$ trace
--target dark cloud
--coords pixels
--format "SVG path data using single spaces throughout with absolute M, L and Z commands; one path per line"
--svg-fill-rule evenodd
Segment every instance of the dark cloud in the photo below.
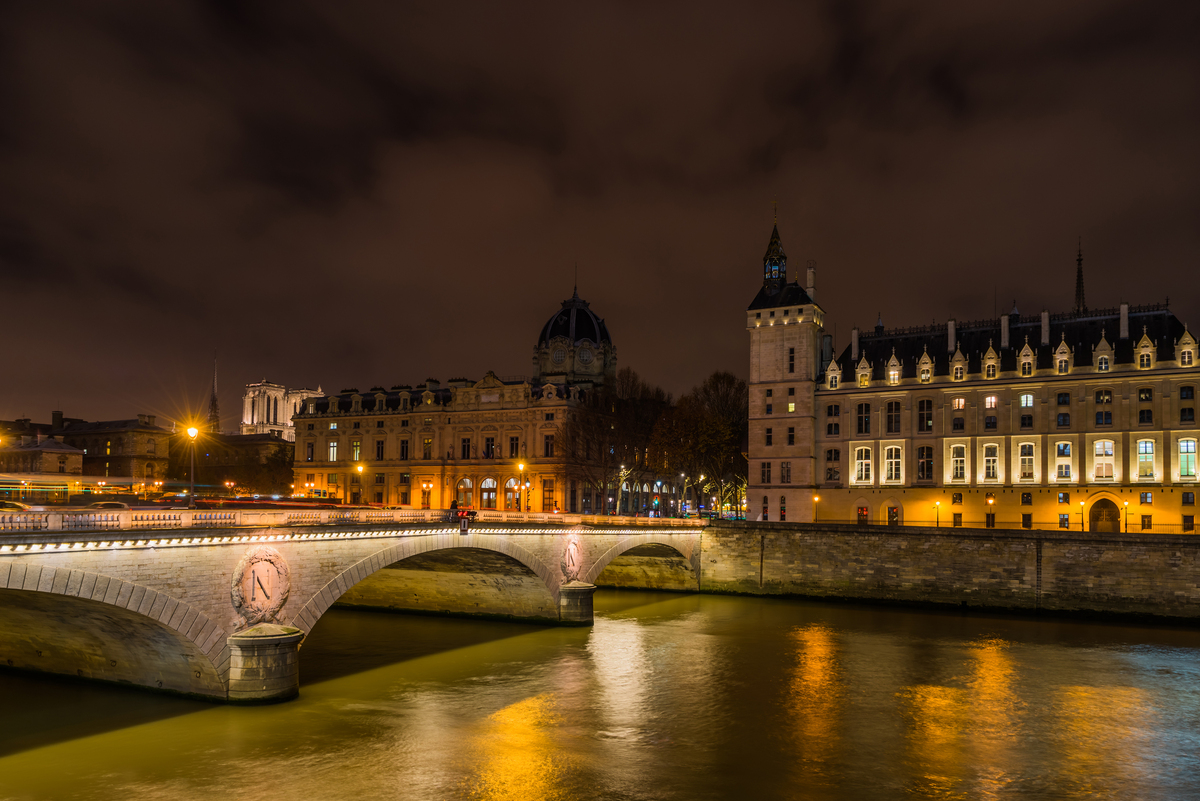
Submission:
M 80 415 L 176 414 L 202 400 L 213 350 L 220 354 L 228 426 L 241 383 L 262 378 L 329 387 L 406 384 L 434 376 L 526 373 L 535 332 L 570 291 L 577 260 L 581 292 L 608 321 L 623 362 L 678 394 L 716 368 L 746 373 L 742 310 L 755 291 L 774 198 L 779 200 L 781 232 L 794 268 L 818 261 L 818 295 L 840 340 L 881 311 L 889 326 L 988 316 L 1015 298 L 1023 311 L 1067 308 L 1073 298 L 1075 236 L 1084 236 L 1089 300 L 1100 306 L 1172 297 L 1177 312 L 1195 324 L 1200 305 L 1187 283 L 1199 252 L 1199 5 L 1179 0 L 1150 4 L 1105 0 L 979 4 L 878 2 L 594 4 L 462 4 L 126 1 L 111 3 L 13 3 L 0 7 L 0 275 L 8 290 L 12 329 L 38 332 L 36 346 L 14 354 L 12 368 L 31 379 L 0 391 L 0 416 L 64 403 Z M 37 316 L 49 304 L 58 315 L 51 326 Z

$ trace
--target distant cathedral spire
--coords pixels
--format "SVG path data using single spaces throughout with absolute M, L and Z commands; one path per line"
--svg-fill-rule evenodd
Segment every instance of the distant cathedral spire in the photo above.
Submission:
M 217 361 L 214 355 L 214 360 L 213 377 L 208 418 L 208 428 L 210 432 L 216 433 L 220 433 L 220 416 L 217 389 Z
M 787 270 L 786 255 L 783 248 L 776 223 L 773 227 L 772 234 L 763 260 L 764 268 L 764 286 L 769 294 L 773 295 L 782 290 L 787 280 Z
M 1083 266 L 1083 261 L 1080 237 L 1077 255 L 1077 268 L 1075 298 L 1075 305 L 1074 310 L 1075 314 L 1084 314 L 1087 310 L 1085 299 Z

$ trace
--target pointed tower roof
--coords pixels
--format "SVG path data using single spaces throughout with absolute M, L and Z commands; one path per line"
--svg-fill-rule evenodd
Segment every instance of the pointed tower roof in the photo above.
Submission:
M 764 262 L 774 259 L 786 261 L 786 254 L 783 248 L 780 237 L 777 224 L 775 224 L 772 233 L 764 258 Z
M 217 386 L 217 361 L 214 355 L 213 379 L 210 400 L 210 407 L 208 417 L 208 427 L 211 432 L 220 432 L 220 416 Z

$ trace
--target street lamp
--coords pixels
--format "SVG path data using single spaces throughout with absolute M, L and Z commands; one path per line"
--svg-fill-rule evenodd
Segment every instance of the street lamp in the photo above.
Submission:
M 819 501 L 819 496 L 814 495 L 813 498 L 814 507 L 813 510 L 814 514 L 814 518 L 813 522 L 816 523 L 818 518 L 817 511 L 818 507 L 817 505 Z
M 1128 533 L 1128 510 L 1129 502 L 1125 500 L 1124 504 L 1125 520 L 1125 533 Z
M 187 428 L 186 432 L 190 440 L 190 472 L 189 509 L 195 509 L 195 485 L 194 481 L 195 459 L 195 449 L 196 439 L 199 432 L 195 426 Z
M 1084 507 L 1085 503 L 1083 500 L 1079 502 L 1080 507 L 1081 525 L 1081 531 L 1084 531 Z
M 517 488 L 518 492 L 517 507 L 517 511 L 525 511 L 525 482 L 523 473 L 525 466 L 523 463 L 518 463 L 519 477 Z
M 232 497 L 233 493 L 232 490 L 235 485 L 235 482 L 228 480 L 223 483 L 227 490 L 227 494 Z
M 935 527 L 940 527 L 940 501 L 935 501 Z

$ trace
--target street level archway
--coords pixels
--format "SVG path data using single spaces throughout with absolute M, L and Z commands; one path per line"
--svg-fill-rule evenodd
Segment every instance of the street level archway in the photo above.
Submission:
M 1089 532 L 1104 532 L 1119 533 L 1121 529 L 1120 509 L 1113 501 L 1106 498 L 1100 498 L 1092 504 L 1089 520 Z

